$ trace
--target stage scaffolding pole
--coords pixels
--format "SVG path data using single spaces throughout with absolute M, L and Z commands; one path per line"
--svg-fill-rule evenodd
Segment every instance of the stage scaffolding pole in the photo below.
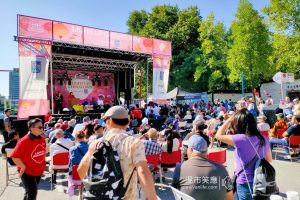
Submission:
M 53 86 L 53 74 L 52 59 L 52 54 L 50 57 L 50 70 L 51 84 L 51 106 L 52 110 L 51 108 L 51 113 L 54 114 L 54 101 Z

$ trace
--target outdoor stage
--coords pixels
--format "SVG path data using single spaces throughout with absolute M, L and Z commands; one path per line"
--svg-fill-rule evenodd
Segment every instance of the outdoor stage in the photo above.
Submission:
M 45 115 L 51 107 L 54 115 L 55 102 L 55 98 L 58 93 L 62 93 L 63 99 L 63 107 L 67 108 L 71 108 L 76 105 L 89 104 L 100 96 L 102 100 L 108 104 L 113 105 L 117 104 L 121 93 L 124 95 L 126 101 L 130 104 L 133 99 L 134 77 L 135 72 L 140 68 L 141 64 L 147 64 L 147 72 L 142 73 L 148 73 L 149 63 L 153 64 L 153 97 L 158 100 L 163 98 L 167 91 L 171 54 L 171 43 L 167 41 L 142 37 L 100 29 L 45 19 L 26 16 L 18 15 L 18 35 L 14 39 L 18 41 L 19 49 L 20 81 L 20 99 L 19 104 L 18 119 L 25 119 L 31 116 Z M 71 91 L 74 96 L 70 95 Z

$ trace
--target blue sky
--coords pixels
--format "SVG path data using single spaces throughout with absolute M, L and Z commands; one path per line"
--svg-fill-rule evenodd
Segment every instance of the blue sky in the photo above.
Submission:
M 230 26 L 230 22 L 234 19 L 234 15 L 236 11 L 239 0 L 117 0 L 112 0 L 108 1 L 102 0 L 50 0 L 0 0 L 0 10 L 0 69 L 11 69 L 18 66 L 18 62 L 17 43 L 13 41 L 13 36 L 17 35 L 17 14 L 21 14 L 73 23 L 122 32 L 127 32 L 126 22 L 131 11 L 144 9 L 149 12 L 154 5 L 165 4 L 178 5 L 181 10 L 192 5 L 197 5 L 200 9 L 201 16 L 205 18 L 208 16 L 211 11 L 214 13 L 216 20 L 221 21 L 228 27 Z M 0 85 L 0 94 L 7 96 L 9 92 L 8 89 L 8 73 L 1 72 L 0 75 L 1 84 Z M 255 9 L 259 10 L 268 4 L 270 0 L 249 0 L 253 5 Z

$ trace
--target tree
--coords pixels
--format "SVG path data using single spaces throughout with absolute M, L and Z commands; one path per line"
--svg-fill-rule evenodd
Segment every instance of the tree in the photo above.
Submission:
M 128 21 L 127 19 L 127 24 L 129 33 L 137 35 L 139 35 L 140 31 L 143 29 L 147 22 L 149 18 L 148 13 L 144 10 L 139 11 L 135 10 L 136 11 L 131 12 Z
M 216 25 L 215 22 L 213 13 L 210 13 L 206 20 L 201 23 L 199 30 L 200 36 L 199 34 L 199 39 L 201 46 L 202 53 L 198 59 L 198 65 L 195 71 L 194 76 L 195 80 L 204 79 L 209 75 L 208 82 L 208 87 L 209 91 L 225 89 L 228 89 L 229 83 L 227 76 L 228 76 L 229 72 L 226 62 L 228 47 L 228 43 L 227 36 L 224 25 L 219 21 Z
M 272 41 L 273 53 L 270 57 L 271 64 L 275 66 L 277 71 L 292 72 L 296 74 L 296 78 L 300 76 L 300 72 L 299 68 L 300 62 L 300 0 L 271 0 L 270 5 L 264 8 L 263 11 L 267 16 L 267 19 L 270 25 L 274 32 L 272 36 Z
M 233 43 L 231 49 L 229 49 L 227 63 L 230 70 L 229 78 L 231 82 L 239 81 L 241 73 L 244 72 L 246 80 L 250 81 L 252 90 L 254 97 L 254 89 L 259 83 L 265 79 L 270 79 L 274 73 L 274 69 L 269 65 L 268 60 L 271 52 L 271 48 L 269 34 L 267 27 L 263 22 L 257 11 L 253 9 L 253 6 L 247 1 L 240 1 L 237 12 L 235 16 L 235 20 L 231 23 L 232 39 Z
M 199 80 L 194 83 L 193 76 L 196 67 L 195 56 L 196 53 L 195 48 L 199 47 L 200 43 L 198 40 L 199 35 L 198 31 L 201 21 L 200 11 L 196 6 L 192 6 L 186 9 L 179 10 L 177 6 L 165 5 L 157 5 L 152 8 L 151 12 L 147 13 L 143 13 L 142 11 L 133 11 L 130 15 L 127 24 L 129 28 L 129 33 L 136 34 L 142 36 L 156 38 L 160 39 L 171 40 L 172 44 L 172 59 L 170 73 L 169 89 L 179 86 L 192 91 L 199 91 L 200 85 L 201 87 Z M 139 23 L 138 19 L 146 19 L 146 16 L 148 16 L 144 23 Z M 147 63 L 143 63 L 143 67 L 144 69 Z M 146 91 L 143 83 L 143 92 Z

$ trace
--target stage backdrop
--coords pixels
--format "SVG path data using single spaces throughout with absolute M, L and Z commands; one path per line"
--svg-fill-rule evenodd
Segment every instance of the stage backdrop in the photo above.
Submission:
M 92 80 L 95 76 L 95 73 L 89 72 L 73 71 L 57 70 L 53 70 L 54 81 L 53 88 L 54 94 L 54 98 L 60 91 L 64 97 L 63 106 L 66 107 L 71 107 L 70 103 L 69 94 L 71 91 L 77 100 L 78 99 L 81 104 L 86 101 L 90 103 L 93 96 L 97 101 L 100 94 L 105 101 L 114 102 L 115 96 L 114 75 L 111 73 L 97 73 L 97 74 L 101 81 L 101 86 L 96 82 L 93 87 Z M 59 75 L 66 74 L 66 72 L 71 81 L 71 86 L 69 83 L 65 78 L 62 85 L 60 81 L 56 78 L 58 74 Z M 48 88 L 48 98 L 51 99 L 51 86 L 49 83 Z M 105 85 L 105 80 L 107 80 L 107 85 Z
M 41 115 L 45 115 L 48 111 L 48 104 L 47 97 L 46 86 L 48 82 L 48 74 L 49 60 L 51 51 L 51 47 L 49 44 L 35 43 L 19 41 L 18 45 L 19 55 L 20 84 L 20 96 L 19 103 L 18 118 L 27 118 L 30 116 Z

